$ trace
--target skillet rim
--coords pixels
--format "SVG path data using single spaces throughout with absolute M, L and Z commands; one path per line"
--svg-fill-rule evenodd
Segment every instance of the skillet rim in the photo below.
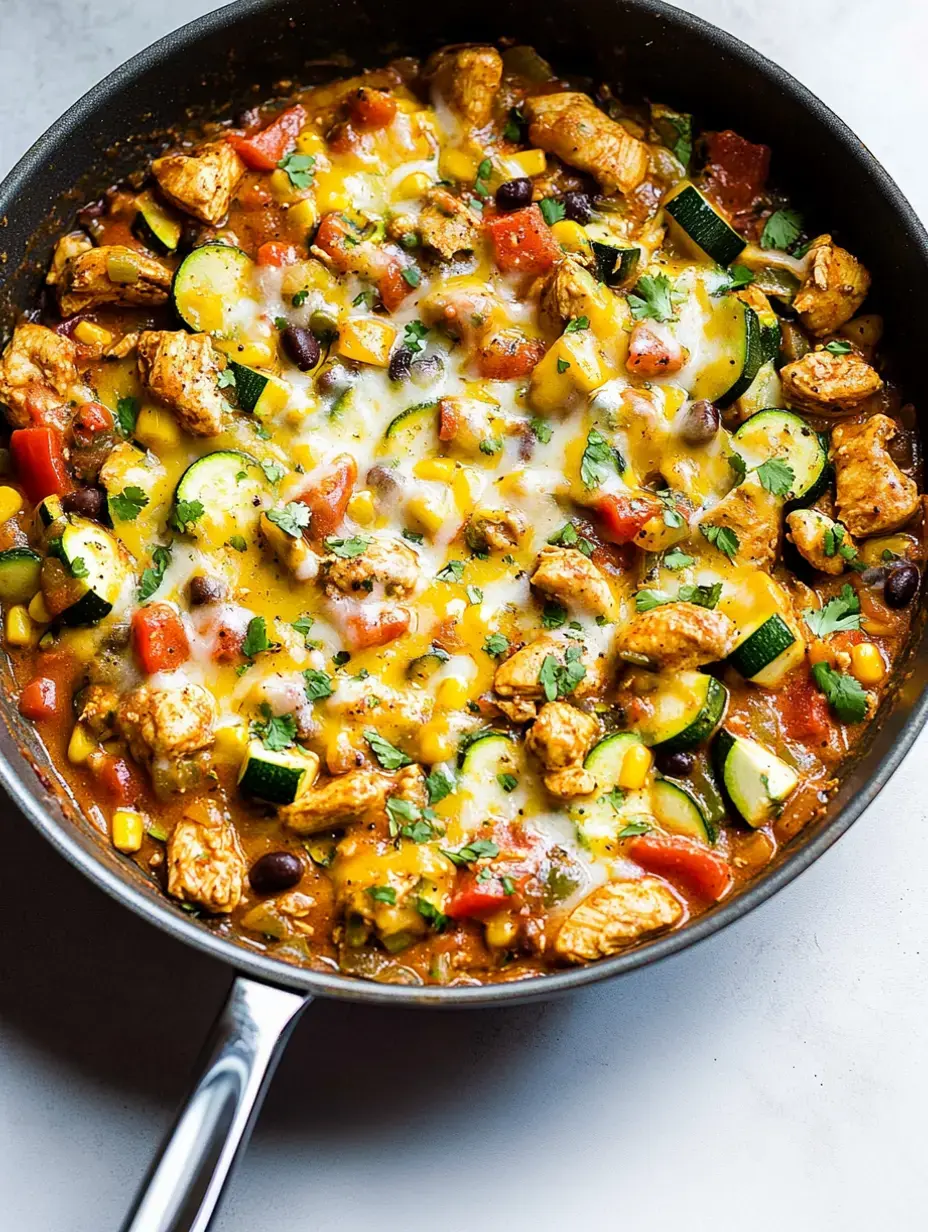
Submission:
M 924 686 L 889 750 L 881 756 L 864 786 L 819 831 L 727 903 L 696 918 L 693 923 L 624 954 L 573 969 L 503 983 L 463 987 L 393 985 L 300 967 L 251 951 L 241 943 L 214 934 L 185 917 L 165 899 L 154 898 L 84 847 L 72 822 L 55 818 L 0 749 L 0 783 L 32 824 L 64 858 L 111 897 L 169 935 L 261 982 L 332 999 L 411 1008 L 457 1008 L 524 1003 L 541 1000 L 661 961 L 721 931 L 780 891 L 832 846 L 874 800 L 898 768 L 928 718 L 928 688 Z M 239 0 L 179 27 L 123 63 L 69 107 L 27 151 L 0 184 L 0 218 L 76 131 L 119 97 L 122 88 L 145 71 L 165 64 L 191 40 L 235 26 L 241 19 L 278 6 L 282 0 Z M 928 267 L 928 234 L 895 181 L 846 124 L 812 92 L 788 72 L 734 36 L 699 17 L 657 0 L 622 0 L 701 40 L 713 43 L 789 95 L 823 124 L 829 135 L 856 164 L 860 173 L 871 178 Z

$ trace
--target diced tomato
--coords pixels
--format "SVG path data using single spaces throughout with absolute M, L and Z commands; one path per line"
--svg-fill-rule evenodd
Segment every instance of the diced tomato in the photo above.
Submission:
M 403 275 L 405 267 L 398 259 L 390 257 L 387 262 L 384 270 L 377 282 L 378 291 L 381 301 L 388 312 L 394 312 L 411 292 L 413 288 Z
M 107 755 L 94 765 L 94 772 L 97 776 L 101 786 L 114 803 L 125 805 L 131 804 L 143 794 L 144 786 L 130 764 L 123 758 Z
M 718 901 L 730 890 L 733 878 L 730 866 L 721 856 L 705 848 L 695 841 L 678 835 L 665 835 L 650 834 L 631 838 L 627 846 L 628 856 L 647 871 L 677 880 L 687 889 L 705 900 Z
M 501 271 L 529 274 L 540 274 L 549 269 L 561 255 L 560 249 L 545 221 L 538 206 L 534 204 L 526 208 L 492 218 L 485 225 L 494 248 L 496 262 Z
M 34 427 L 14 430 L 9 441 L 17 473 L 28 498 L 35 503 L 50 495 L 60 495 L 71 490 L 72 484 L 64 458 L 61 432 L 52 427 Z
M 662 337 L 659 332 L 646 322 L 641 321 L 636 324 L 630 335 L 628 355 L 625 362 L 627 370 L 639 376 L 648 378 L 677 372 L 684 366 L 686 358 L 684 350 L 676 341 L 669 337 Z
M 95 402 L 82 404 L 76 413 L 72 425 L 75 438 L 81 444 L 90 444 L 96 436 L 112 430 L 114 423 L 114 417 L 107 407 Z
M 546 351 L 545 343 L 537 339 L 528 339 L 515 329 L 495 334 L 481 344 L 477 352 L 476 363 L 481 377 L 490 380 L 507 380 L 529 376 Z
M 598 517 L 604 535 L 617 544 L 625 544 L 631 542 L 644 526 L 662 508 L 656 498 L 609 493 L 599 497 L 592 506 Z
M 319 224 L 312 244 L 328 256 L 332 264 L 338 272 L 343 272 L 349 268 L 349 246 L 345 240 L 353 230 L 341 214 L 332 212 L 325 215 Z M 351 237 L 356 240 L 356 236 Z
M 242 647 L 245 635 L 242 631 L 220 620 L 217 624 L 215 630 L 215 641 L 212 656 L 215 662 L 224 663 L 239 662 L 242 656 Z
M 446 442 L 454 439 L 460 427 L 460 413 L 452 401 L 444 399 L 439 402 L 439 439 Z
M 132 617 L 132 634 L 134 647 L 145 673 L 150 674 L 178 667 L 189 658 L 190 651 L 186 632 L 180 617 L 174 609 L 167 604 L 156 603 L 137 610 Z
M 783 688 L 776 693 L 777 704 L 787 736 L 809 746 L 822 746 L 828 744 L 832 729 L 832 722 L 826 698 L 816 685 L 807 666 L 804 665 L 792 673 Z
M 502 883 L 497 878 L 478 883 L 474 874 L 468 874 L 462 881 L 461 887 L 451 899 L 446 909 L 446 914 L 453 919 L 458 919 L 491 915 L 511 904 L 512 896 L 505 893 Z
M 749 142 L 731 129 L 710 134 L 707 140 L 707 185 L 709 193 L 718 204 L 732 212 L 748 209 L 765 186 L 769 170 L 771 151 L 767 146 Z
M 299 500 L 311 510 L 310 533 L 315 540 L 320 541 L 337 530 L 343 521 L 357 476 L 357 465 L 352 455 L 346 453 L 334 458 L 331 471 L 313 485 L 300 493 Z
M 293 148 L 297 136 L 306 123 L 306 111 L 300 104 L 283 111 L 263 130 L 248 136 L 233 134 L 227 138 L 247 166 L 258 171 L 272 171 Z
M 348 104 L 352 121 L 359 129 L 376 130 L 387 127 L 395 117 L 397 110 L 397 102 L 392 93 L 387 90 L 365 87 L 360 87 Z
M 298 259 L 295 248 L 291 244 L 275 241 L 269 241 L 259 246 L 256 256 L 258 265 L 281 267 L 292 264 Z
M 54 717 L 58 713 L 59 701 L 58 689 L 54 678 L 39 676 L 32 679 L 22 690 L 19 702 L 20 714 L 34 722 Z
M 238 199 L 243 209 L 247 211 L 254 211 L 265 208 L 271 204 L 273 197 L 264 182 L 255 182 L 242 190 L 238 195 Z
M 384 645 L 405 633 L 409 629 L 410 615 L 406 608 L 384 608 L 371 612 L 359 606 L 359 609 L 346 619 L 345 623 L 346 643 L 353 650 L 360 650 Z

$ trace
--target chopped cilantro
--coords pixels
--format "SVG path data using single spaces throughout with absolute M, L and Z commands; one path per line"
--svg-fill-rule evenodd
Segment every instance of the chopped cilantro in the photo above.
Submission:
M 143 569 L 137 594 L 137 598 L 140 603 L 144 603 L 157 591 L 160 586 L 166 571 L 171 562 L 171 551 L 169 546 L 158 546 L 153 549 L 152 556 L 152 565 Z
M 308 641 L 308 635 L 315 623 L 314 618 L 307 614 L 303 614 L 296 621 L 292 622 L 292 626 L 295 631 L 303 636 L 304 640 Z
M 304 288 L 294 294 L 291 298 L 291 305 L 296 308 L 302 307 L 309 295 L 309 288 Z
M 795 481 L 795 473 L 790 465 L 777 458 L 770 458 L 757 467 L 756 474 L 763 487 L 774 496 L 786 496 L 792 488 Z
M 465 589 L 468 601 L 472 605 L 478 605 L 483 602 L 484 596 L 482 589 L 474 585 L 467 585 Z
M 543 216 L 544 220 L 548 226 L 552 226 L 557 222 L 564 219 L 566 215 L 566 208 L 563 203 L 553 198 L 544 198 L 539 203 L 539 207 Z
M 854 677 L 838 672 L 825 662 L 819 662 L 812 667 L 812 674 L 818 687 L 825 695 L 832 709 L 843 723 L 850 724 L 860 722 L 865 718 L 868 707 L 868 694 Z
M 271 644 L 267 636 L 265 617 L 257 616 L 251 619 L 247 627 L 246 634 L 241 647 L 243 654 L 248 658 L 254 658 L 257 654 L 271 649 Z
M 290 502 L 282 507 L 270 509 L 266 515 L 269 521 L 278 527 L 286 535 L 295 539 L 301 539 L 303 529 L 309 526 L 311 517 L 311 512 L 308 506 L 301 502 Z
M 414 354 L 420 352 L 424 346 L 424 341 L 429 332 L 429 328 L 420 320 L 413 320 L 404 326 L 403 346 Z
M 655 276 L 643 275 L 637 282 L 633 292 L 627 296 L 634 320 L 652 319 L 662 323 L 675 317 L 676 304 L 683 297 L 673 289 L 673 285 L 666 275 L 660 274 Z
M 479 447 L 480 451 L 486 455 L 492 456 L 502 451 L 503 445 L 500 438 L 495 437 L 493 438 L 485 438 L 480 441 Z
M 828 601 L 821 609 L 806 609 L 803 613 L 804 619 L 816 637 L 825 637 L 834 633 L 860 629 L 861 623 L 861 612 L 860 601 L 854 588 L 846 582 L 837 596 Z
M 315 160 L 314 156 L 291 152 L 282 158 L 277 164 L 279 168 L 285 171 L 292 185 L 296 188 L 306 190 L 312 183 Z
M 294 745 L 297 730 L 296 721 L 292 714 L 274 715 L 266 702 L 260 707 L 264 722 L 254 721 L 251 725 L 252 734 L 261 740 L 265 747 L 271 751 L 282 751 Z
M 141 488 L 134 485 L 129 485 L 120 493 L 110 495 L 108 503 L 111 514 L 120 521 L 135 521 L 142 509 L 149 504 L 149 498 Z
M 437 580 L 456 583 L 461 581 L 465 567 L 465 562 L 458 560 L 450 560 L 436 575 Z
M 589 327 L 589 319 L 585 316 L 572 317 L 564 329 L 564 334 L 570 334 L 588 329 Z
M 547 701 L 552 701 L 571 693 L 586 676 L 586 669 L 581 661 L 582 649 L 579 645 L 569 645 L 566 650 L 564 663 L 559 662 L 555 655 L 545 655 L 539 674 L 538 681 L 544 690 Z
M 69 562 L 69 566 L 72 576 L 79 579 L 87 577 L 89 573 L 89 569 L 82 557 L 76 557 Z
M 652 828 L 648 823 L 642 822 L 630 822 L 615 836 L 619 839 L 637 836 L 649 833 Z
M 227 367 L 217 376 L 217 385 L 220 389 L 225 388 L 237 388 L 237 378 L 231 367 Z
M 375 730 L 366 730 L 364 735 L 381 766 L 387 770 L 396 770 L 411 764 L 411 759 L 383 737 Z
M 688 555 L 678 548 L 674 548 L 665 554 L 662 563 L 664 567 L 673 570 L 679 570 L 695 563 L 695 558 Z
M 611 473 L 625 470 L 624 461 L 614 448 L 597 429 L 592 428 L 588 434 L 585 448 L 581 460 L 580 472 L 582 481 L 587 488 L 599 488 Z
M 182 533 L 186 531 L 202 517 L 205 511 L 203 504 L 199 500 L 187 501 L 181 500 L 176 502 L 170 518 L 170 524 L 173 528 Z
M 567 618 L 567 613 L 565 608 L 560 604 L 552 600 L 550 600 L 545 603 L 542 615 L 542 624 L 545 629 L 555 629 L 563 626 Z
M 456 787 L 456 780 L 452 770 L 442 766 L 436 766 L 426 779 L 426 787 L 430 804 L 437 803 L 452 793 Z
M 315 701 L 324 699 L 332 695 L 333 689 L 331 678 L 327 673 L 317 669 L 310 668 L 303 671 L 304 688 L 308 700 Z
M 562 358 L 558 358 L 556 362 L 556 366 L 558 374 L 562 374 L 568 370 L 571 366 L 570 362 Z
M 825 350 L 831 354 L 837 356 L 845 355 L 851 352 L 852 348 L 851 344 L 844 340 L 834 339 L 825 345 Z
M 502 633 L 496 632 L 488 635 L 483 644 L 482 650 L 493 658 L 502 656 L 509 648 L 509 640 Z
M 740 547 L 740 542 L 736 533 L 732 529 L 707 523 L 701 523 L 699 528 L 701 533 L 706 539 L 711 544 L 730 559 L 734 558 Z
M 402 531 L 402 536 L 409 541 L 420 545 L 424 539 L 423 533 L 413 531 L 405 527 Z
M 494 841 L 487 839 L 478 839 L 455 851 L 442 849 L 442 853 L 458 867 L 466 867 L 483 858 L 492 859 L 499 855 L 500 849 Z
M 508 794 L 514 791 L 518 785 L 518 778 L 510 773 L 501 773 L 497 775 L 497 782 L 504 792 Z
M 394 905 L 396 904 L 396 891 L 393 887 L 384 885 L 376 885 L 367 888 L 367 893 L 374 901 Z
M 117 407 L 115 417 L 116 426 L 121 434 L 126 437 L 130 437 L 135 430 L 140 408 L 138 399 L 131 396 L 117 398 Z
M 553 434 L 553 429 L 545 420 L 538 418 L 532 418 L 529 422 L 529 427 L 533 434 L 542 444 L 546 444 L 551 441 Z
M 401 276 L 410 287 L 415 288 L 419 286 L 421 279 L 421 275 L 419 270 L 413 266 L 404 268 L 401 272 Z
M 761 246 L 766 249 L 775 249 L 787 252 L 796 243 L 802 231 L 803 223 L 802 217 L 797 211 L 790 209 L 780 209 L 771 214 L 764 225 L 761 237 Z
M 227 541 L 228 546 L 239 552 L 245 552 L 247 549 L 247 543 L 244 537 L 236 534 L 231 536 Z
M 260 464 L 261 469 L 267 481 L 272 484 L 279 483 L 286 473 L 286 469 L 278 462 L 274 460 L 262 460 Z
M 449 925 L 449 917 L 445 914 L 429 900 L 419 894 L 415 901 L 416 908 L 419 913 L 428 923 L 432 925 L 436 932 L 442 932 Z
M 352 559 L 363 554 L 370 545 L 372 540 L 363 536 L 355 536 L 347 539 L 328 536 L 324 541 L 326 549 L 337 557 L 345 559 Z

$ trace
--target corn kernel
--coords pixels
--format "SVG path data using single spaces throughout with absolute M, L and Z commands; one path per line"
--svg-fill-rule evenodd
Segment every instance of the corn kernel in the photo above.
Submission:
M 474 182 L 480 160 L 463 150 L 450 148 L 442 151 L 439 161 L 439 170 L 442 178 L 464 182 Z
M 441 681 L 437 691 L 437 700 L 439 704 L 450 709 L 461 709 L 468 699 L 469 689 L 466 682 L 450 677 Z
M 78 323 L 73 332 L 73 336 L 80 342 L 87 345 L 105 347 L 110 345 L 113 341 L 113 334 L 97 324 L 86 320 Z
M 5 638 L 7 643 L 12 646 L 30 646 L 37 638 L 37 630 L 25 606 L 17 604 L 10 607 L 6 614 L 5 631 Z
M 518 933 L 518 924 L 509 912 L 499 912 L 488 919 L 485 926 L 485 933 L 487 944 L 492 948 L 506 948 L 512 945 Z
M 388 367 L 391 348 L 396 336 L 396 328 L 387 322 L 376 318 L 354 318 L 348 320 L 341 329 L 337 345 L 338 353 L 346 358 L 380 367 Z
M 414 496 L 407 502 L 406 509 L 408 516 L 426 533 L 433 534 L 440 530 L 450 515 L 447 500 L 440 500 L 431 495 L 429 497 L 421 496 Z
M 874 643 L 858 643 L 851 647 L 851 671 L 854 677 L 863 685 L 875 685 L 881 682 L 885 674 L 885 665 L 879 649 Z
M 74 727 L 69 742 L 67 753 L 68 760 L 73 764 L 80 765 L 85 763 L 98 746 L 85 725 L 79 722 Z
M 112 843 L 119 851 L 129 854 L 139 851 L 142 845 L 144 829 L 143 815 L 135 810 L 125 809 L 119 809 L 114 812 L 111 827 Z
M 181 432 L 177 422 L 171 413 L 163 409 L 151 406 L 144 406 L 139 414 L 133 435 L 142 443 L 157 453 L 161 451 L 168 451 L 179 447 L 181 440 Z
M 546 160 L 545 151 L 538 149 L 530 149 L 507 157 L 502 161 L 506 174 L 512 178 L 532 177 L 543 174 L 546 169 Z
M 565 219 L 557 222 L 552 226 L 551 231 L 553 237 L 562 248 L 569 252 L 580 254 L 585 256 L 592 253 L 591 243 L 583 227 L 577 222 Z
M 626 752 L 618 778 L 618 786 L 624 789 L 631 790 L 643 788 L 651 768 L 653 758 L 651 752 L 646 746 L 639 744 L 633 744 Z
M 236 764 L 240 762 L 244 756 L 248 743 L 248 730 L 243 724 L 228 724 L 220 727 L 216 730 L 213 748 L 213 754 L 217 759 Z
M 293 464 L 302 466 L 305 471 L 309 471 L 315 467 L 317 458 L 311 446 L 304 443 L 300 443 L 293 446 L 290 451 Z
M 14 488 L 6 486 L 0 486 L 0 522 L 5 522 L 14 516 L 22 509 L 23 503 L 22 497 Z
M 455 462 L 448 458 L 426 458 L 419 461 L 413 466 L 413 474 L 420 479 L 447 483 L 451 481 L 455 471 Z
M 526 472 L 524 468 L 517 468 L 499 479 L 496 485 L 501 495 L 525 496 L 526 492 L 525 486 Z
M 302 237 L 314 229 L 318 217 L 315 203 L 311 198 L 307 198 L 292 206 L 287 213 L 286 217 L 288 225 Z
M 456 745 L 443 720 L 439 719 L 434 719 L 421 728 L 418 735 L 418 750 L 420 759 L 427 764 L 431 765 L 449 758 L 453 755 L 456 749 Z
M 272 195 L 279 204 L 287 205 L 302 201 L 310 190 L 297 188 L 292 182 L 287 172 L 282 169 L 276 169 L 270 174 L 269 185 Z
M 308 126 L 301 130 L 296 139 L 296 147 L 299 153 L 314 156 L 325 152 L 325 143 L 321 134 L 314 127 Z
M 367 526 L 373 522 L 375 517 L 375 509 L 372 493 L 365 489 L 354 494 L 350 499 L 347 506 L 348 516 L 361 525 Z
M 30 618 L 38 624 L 45 625 L 51 623 L 52 618 L 47 608 L 41 591 L 38 591 L 33 597 L 28 606 L 28 611 Z
M 404 178 L 397 187 L 395 196 L 398 200 L 421 197 L 432 185 L 431 179 L 424 172 L 414 172 Z

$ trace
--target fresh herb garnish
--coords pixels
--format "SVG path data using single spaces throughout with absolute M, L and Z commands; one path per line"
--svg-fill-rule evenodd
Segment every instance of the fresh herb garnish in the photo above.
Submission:
M 514 791 L 518 786 L 518 778 L 510 773 L 503 772 L 497 775 L 497 782 L 504 792 L 508 794 Z
M 274 460 L 262 460 L 260 464 L 261 469 L 267 481 L 272 484 L 277 484 L 286 475 L 286 469 L 278 462 Z
M 557 373 L 562 374 L 568 370 L 571 366 L 571 362 L 559 357 L 556 362 Z
M 831 354 L 837 356 L 846 355 L 852 351 L 852 347 L 850 343 L 844 340 L 834 339 L 825 345 L 824 349 Z
M 110 511 L 120 521 L 135 521 L 142 509 L 149 504 L 149 497 L 139 486 L 129 485 L 120 493 L 111 495 L 108 502 Z
M 121 434 L 126 437 L 130 437 L 135 430 L 140 408 L 138 399 L 131 396 L 117 398 L 117 407 L 115 415 L 116 426 Z
M 231 536 L 230 536 L 226 543 L 235 550 L 241 553 L 245 552 L 247 549 L 247 542 L 243 536 L 236 534 Z
M 860 602 L 854 587 L 846 583 L 842 587 L 838 595 L 829 600 L 821 609 L 807 609 L 802 613 L 808 626 L 817 637 L 825 637 L 834 633 L 856 630 L 861 627 L 861 611 Z
M 465 590 L 469 604 L 474 605 L 478 605 L 483 602 L 484 596 L 482 589 L 474 585 L 467 585 Z
M 402 531 L 402 537 L 415 544 L 420 544 L 424 541 L 424 536 L 422 533 L 413 531 L 405 527 Z
M 619 839 L 637 836 L 649 833 L 652 828 L 648 823 L 642 822 L 630 822 L 615 836 Z
M 458 867 L 466 867 L 483 858 L 492 859 L 499 855 L 500 849 L 494 841 L 487 839 L 478 839 L 455 851 L 441 849 L 443 854 Z
M 401 275 L 404 281 L 412 288 L 416 288 L 420 285 L 421 277 L 420 271 L 414 266 L 402 268 Z
M 797 211 L 790 209 L 780 209 L 771 214 L 766 222 L 761 235 L 761 246 L 766 249 L 772 249 L 787 251 L 796 243 L 802 231 L 803 223 L 802 217 Z
M 363 733 L 381 766 L 387 770 L 396 770 L 412 764 L 410 758 L 383 737 L 375 730 L 368 730 Z
M 543 688 L 546 698 L 549 702 L 570 694 L 586 676 L 586 669 L 581 660 L 582 647 L 578 645 L 571 645 L 566 648 L 564 664 L 552 654 L 545 655 L 539 674 L 538 682 Z
M 774 496 L 786 496 L 791 490 L 795 482 L 795 473 L 790 465 L 777 458 L 772 458 L 766 460 L 756 468 L 756 474 L 763 487 Z
M 734 558 L 740 547 L 740 542 L 736 533 L 729 528 L 707 523 L 701 523 L 699 529 L 704 538 L 730 559 Z
M 220 389 L 237 387 L 237 381 L 235 373 L 231 367 L 228 367 L 219 373 L 217 380 L 217 385 Z M 285 321 L 284 327 L 287 325 Z
M 296 188 L 304 190 L 310 187 L 313 181 L 315 156 L 291 152 L 282 158 L 277 164 L 279 168 L 285 171 L 292 185 Z
M 572 523 L 567 523 L 547 539 L 547 544 L 570 547 L 575 547 L 589 557 L 593 555 L 594 545 L 590 540 L 580 536 Z
M 490 158 L 486 158 L 482 160 L 477 169 L 474 187 L 474 191 L 478 197 L 482 200 L 486 199 L 489 195 L 489 186 L 488 182 L 492 172 L 492 164 Z
M 176 502 L 170 518 L 170 525 L 180 533 L 184 533 L 204 515 L 205 511 L 203 504 L 199 500 L 187 501 L 181 500 Z
M 371 540 L 363 536 L 356 536 L 346 539 L 329 536 L 324 539 L 325 548 L 337 557 L 345 559 L 352 559 L 362 555 L 371 544 Z
M 843 723 L 850 724 L 860 722 L 865 718 L 868 707 L 868 694 L 854 677 L 838 672 L 825 662 L 819 662 L 812 667 L 812 675 L 818 687 L 825 695 L 832 709 Z
M 426 779 L 426 787 L 428 794 L 429 804 L 437 803 L 452 793 L 456 787 L 456 779 L 452 771 L 446 767 L 436 766 Z
M 413 320 L 404 326 L 403 346 L 414 354 L 419 352 L 423 349 L 425 340 L 429 332 L 429 328 L 420 320 Z
M 296 721 L 292 714 L 274 715 L 268 703 L 262 703 L 261 710 L 264 721 L 253 721 L 251 725 L 251 733 L 262 741 L 265 747 L 271 751 L 282 751 L 294 745 L 297 729 Z
M 678 548 L 673 548 L 663 556 L 662 564 L 666 568 L 672 570 L 679 570 L 695 563 L 695 558 L 688 555 Z
M 308 700 L 313 701 L 322 700 L 332 695 L 333 689 L 331 677 L 326 673 L 318 669 L 308 668 L 302 672 L 305 692 Z
M 570 334 L 586 330 L 588 329 L 590 324 L 587 316 L 580 316 L 578 317 L 572 317 L 564 329 L 564 334 Z
M 450 921 L 448 916 L 441 912 L 441 910 L 425 897 L 418 895 L 415 901 L 416 908 L 420 915 L 439 933 L 447 927 Z
M 643 275 L 637 282 L 633 292 L 628 295 L 628 301 L 634 320 L 651 319 L 660 322 L 670 321 L 675 315 L 676 303 L 684 297 L 673 289 L 673 285 L 666 275 L 660 274 L 655 276 Z
M 567 619 L 567 611 L 562 605 L 552 600 L 550 600 L 545 603 L 542 615 L 542 624 L 545 629 L 555 629 L 564 625 Z
M 487 636 L 483 644 L 482 650 L 493 658 L 499 657 L 505 653 L 509 648 L 509 640 L 502 634 L 498 632 L 494 632 Z
M 581 460 L 580 473 L 582 481 L 587 488 L 598 488 L 612 472 L 621 473 L 625 468 L 624 461 L 615 449 L 596 428 L 592 428 L 588 434 L 585 448 Z
M 462 579 L 465 568 L 465 562 L 458 560 L 449 560 L 446 564 L 436 575 L 437 580 L 452 583 L 459 583 Z
M 266 624 L 265 618 L 261 616 L 255 616 L 249 622 L 241 648 L 243 654 L 248 658 L 253 658 L 258 654 L 270 649 L 272 644 L 267 637 Z
M 367 893 L 374 901 L 394 905 L 396 904 L 396 891 L 394 887 L 383 885 L 376 885 L 367 888 Z
M 290 502 L 283 506 L 268 510 L 266 515 L 269 521 L 275 525 L 286 535 L 295 539 L 301 539 L 303 529 L 309 526 L 311 517 L 311 512 L 308 506 L 301 502 Z
M 564 219 L 566 215 L 566 207 L 562 202 L 550 197 L 542 199 L 538 204 L 545 222 L 548 226 L 552 226 L 557 222 Z
M 551 441 L 553 434 L 553 429 L 545 420 L 538 418 L 532 418 L 529 422 L 529 428 L 540 443 L 546 444 Z
M 169 546 L 156 546 L 152 552 L 152 565 L 143 569 L 137 594 L 137 598 L 140 603 L 144 603 L 157 591 L 161 584 L 165 573 L 171 562 L 172 554 Z

